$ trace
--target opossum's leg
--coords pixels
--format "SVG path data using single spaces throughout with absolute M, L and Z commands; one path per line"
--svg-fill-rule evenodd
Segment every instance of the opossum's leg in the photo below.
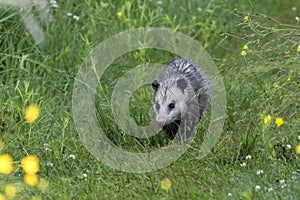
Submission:
M 174 122 L 170 124 L 163 127 L 163 129 L 166 134 L 170 140 L 173 140 L 175 136 L 178 131 L 180 124 L 180 120 L 175 120 Z
M 191 102 L 188 107 L 187 112 L 181 120 L 181 121 L 178 132 L 174 138 L 174 142 L 175 142 L 178 144 L 186 144 L 192 141 L 196 134 L 197 130 L 197 125 L 200 119 L 199 106 L 197 101 L 196 100 L 192 102 Z

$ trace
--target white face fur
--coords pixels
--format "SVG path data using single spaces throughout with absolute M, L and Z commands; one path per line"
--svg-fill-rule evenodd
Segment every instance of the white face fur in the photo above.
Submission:
M 156 116 L 156 122 L 160 125 L 162 126 L 167 125 L 175 121 L 176 120 L 180 120 L 181 116 L 181 113 L 185 113 L 187 109 L 187 102 L 189 101 L 187 93 L 187 84 L 186 80 L 182 79 L 175 81 L 170 81 L 174 83 L 167 82 L 159 83 L 157 81 L 153 81 L 152 85 L 155 91 L 154 112 L 155 110 Z

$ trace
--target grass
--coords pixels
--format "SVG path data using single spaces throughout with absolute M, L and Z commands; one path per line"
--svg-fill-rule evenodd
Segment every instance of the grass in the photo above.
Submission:
M 10 153 L 14 159 L 15 171 L 9 175 L 0 175 L 0 193 L 4 194 L 4 186 L 12 182 L 19 189 L 15 199 L 32 199 L 32 197 L 43 199 L 296 199 L 300 196 L 299 183 L 299 158 L 294 149 L 298 145 L 300 109 L 299 53 L 296 49 L 300 43 L 299 24 L 295 19 L 299 11 L 293 11 L 292 7 L 300 9 L 300 2 L 263 1 L 177 1 L 153 1 L 155 0 L 124 2 L 83 0 L 85 1 L 58 1 L 59 8 L 53 9 L 55 22 L 45 32 L 48 39 L 48 48 L 42 51 L 30 37 L 23 35 L 26 31 L 17 9 L 10 9 L 4 5 L 0 7 L 0 135 L 5 144 L 4 148 L 0 153 Z M 72 116 L 72 92 L 74 79 L 84 59 L 99 43 L 117 33 L 138 27 L 164 27 L 181 32 L 197 40 L 212 56 L 223 78 L 226 90 L 227 106 L 227 116 L 222 134 L 217 144 L 206 157 L 199 159 L 199 154 L 203 137 L 209 123 L 209 111 L 200 124 L 199 133 L 189 149 L 177 161 L 166 167 L 152 172 L 137 174 L 117 171 L 99 162 L 85 147 L 79 137 Z M 127 71 L 142 63 L 166 63 L 178 56 L 168 52 L 151 49 L 131 52 L 117 59 L 105 72 L 97 89 L 99 96 L 95 99 L 99 123 L 112 142 L 120 147 L 133 152 L 145 152 L 165 146 L 165 138 L 160 136 L 150 139 L 137 139 L 122 132 L 112 118 L 110 102 L 112 92 L 118 78 L 123 76 Z M 140 124 L 147 124 L 150 119 L 148 114 L 153 96 L 150 84 L 136 90 L 130 101 L 131 116 Z M 19 167 L 21 159 L 28 154 L 34 154 L 38 156 L 40 163 L 39 177 L 49 182 L 47 188 L 25 186 L 22 180 L 24 174 Z M 23 111 L 30 103 L 38 103 L 41 108 L 41 114 L 37 122 L 29 124 L 24 121 Z M 171 180 L 172 186 L 167 192 L 162 189 L 159 182 L 166 177 Z M 263 125 L 263 119 L 269 114 L 273 117 L 270 125 Z M 274 123 L 276 117 L 282 117 L 285 123 L 279 127 Z M 250 46 L 245 57 L 240 55 L 244 44 Z M 78 21 L 65 14 L 72 13 L 80 17 Z M 124 13 L 121 18 L 116 17 L 118 12 Z M 245 15 L 249 17 L 248 22 L 244 22 Z M 246 160 L 246 155 L 251 155 L 252 159 Z M 260 174 L 256 174 L 260 170 L 264 171 Z

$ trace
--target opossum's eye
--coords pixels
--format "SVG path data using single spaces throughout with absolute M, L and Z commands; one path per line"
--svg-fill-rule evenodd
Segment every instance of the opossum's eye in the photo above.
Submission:
M 155 107 L 158 111 L 160 108 L 160 107 L 159 103 L 156 102 L 155 105 Z
M 175 103 L 170 103 L 168 106 L 169 109 L 171 110 L 175 108 Z

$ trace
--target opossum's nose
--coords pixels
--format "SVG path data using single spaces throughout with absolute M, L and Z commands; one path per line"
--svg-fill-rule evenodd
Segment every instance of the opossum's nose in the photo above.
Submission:
M 166 121 L 165 119 L 157 119 L 156 121 L 158 125 L 163 126 L 165 125 Z

